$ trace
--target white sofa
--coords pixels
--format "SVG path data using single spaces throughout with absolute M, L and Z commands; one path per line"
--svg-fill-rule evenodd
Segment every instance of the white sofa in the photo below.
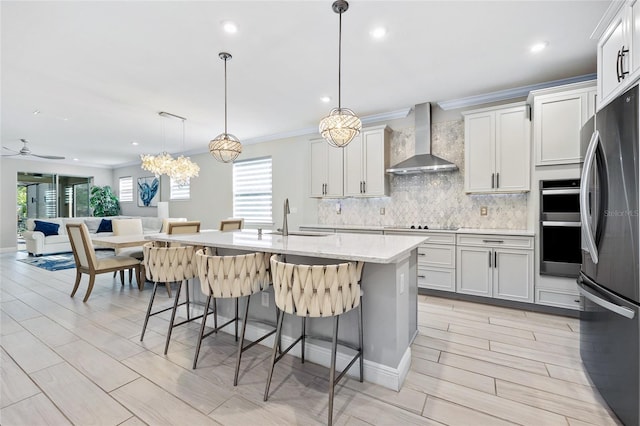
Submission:
M 71 252 L 72 250 L 66 228 L 66 223 L 85 223 L 91 236 L 106 236 L 113 235 L 113 233 L 96 233 L 100 224 L 103 219 L 116 219 L 135 218 L 132 216 L 113 216 L 111 217 L 91 217 L 27 219 L 27 230 L 22 234 L 26 244 L 26 250 L 31 255 L 37 255 L 67 252 Z M 138 217 L 142 220 L 143 230 L 145 234 L 149 234 L 163 232 L 163 221 L 172 221 L 187 220 L 184 218 L 175 218 L 165 219 L 154 217 Z M 53 235 L 45 236 L 42 232 L 34 231 L 35 227 L 35 220 L 59 224 L 58 235 Z

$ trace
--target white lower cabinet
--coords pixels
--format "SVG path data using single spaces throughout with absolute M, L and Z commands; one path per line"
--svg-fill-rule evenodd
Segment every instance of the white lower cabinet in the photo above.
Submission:
M 418 275 L 417 279 L 418 287 L 443 291 L 456 292 L 456 255 L 455 244 L 456 238 L 454 233 L 444 233 L 431 232 L 419 234 L 415 232 L 389 231 L 385 231 L 385 235 L 410 235 L 414 236 L 419 235 L 427 237 L 429 239 L 418 248 Z
M 533 243 L 533 237 L 524 236 L 478 235 L 458 235 L 457 248 L 457 280 L 456 284 L 458 293 L 525 302 L 533 302 L 534 298 Z

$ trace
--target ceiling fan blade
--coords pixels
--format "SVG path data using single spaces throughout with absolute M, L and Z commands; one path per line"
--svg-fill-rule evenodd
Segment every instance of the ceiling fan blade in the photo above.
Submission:
M 2 157 L 7 157 L 18 156 L 21 154 L 17 153 L 15 154 L 4 154 L 0 155 Z
M 17 153 L 19 153 L 19 151 L 14 150 L 5 146 L 4 146 L 1 148 Z
M 33 154 L 30 154 L 30 155 L 41 158 L 55 160 L 62 160 L 66 158 L 62 156 L 41 155 Z

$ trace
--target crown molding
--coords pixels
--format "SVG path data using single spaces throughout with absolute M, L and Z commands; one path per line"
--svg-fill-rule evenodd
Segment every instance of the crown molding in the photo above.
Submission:
M 512 99 L 528 96 L 529 92 L 533 90 L 537 90 L 551 87 L 581 82 L 596 79 L 597 75 L 595 73 L 551 81 L 519 87 L 473 96 L 438 102 L 439 107 L 446 110 L 458 109 L 478 105 Z

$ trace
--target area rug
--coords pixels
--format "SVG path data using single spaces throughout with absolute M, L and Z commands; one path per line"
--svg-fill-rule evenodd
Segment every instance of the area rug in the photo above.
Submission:
M 72 253 L 59 253 L 61 254 L 44 255 L 36 257 L 32 256 L 17 259 L 18 261 L 50 271 L 55 271 L 75 268 L 75 261 Z M 96 257 L 101 258 L 113 256 L 113 251 L 109 250 L 96 250 Z

